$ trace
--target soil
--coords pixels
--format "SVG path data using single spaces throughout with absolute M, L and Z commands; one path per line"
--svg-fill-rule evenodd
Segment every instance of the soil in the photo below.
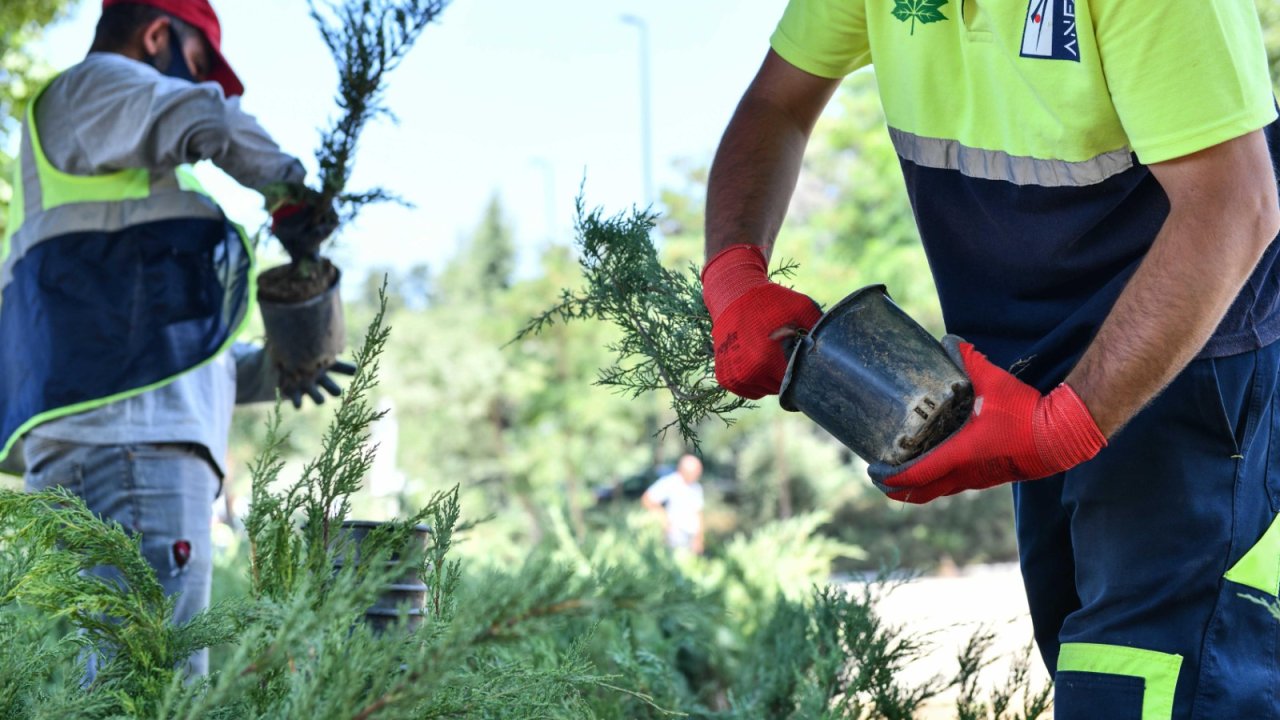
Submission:
M 332 287 L 338 275 L 338 269 L 326 258 L 322 258 L 317 262 L 307 261 L 278 266 L 265 271 L 258 277 L 258 300 L 281 304 L 288 304 L 300 302 L 316 297 Z

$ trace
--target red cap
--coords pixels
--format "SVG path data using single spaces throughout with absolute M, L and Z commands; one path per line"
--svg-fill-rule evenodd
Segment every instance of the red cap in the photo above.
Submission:
M 244 90 L 242 84 L 223 56 L 220 48 L 221 32 L 219 20 L 208 0 L 103 0 L 103 9 L 122 4 L 135 4 L 153 7 L 181 20 L 202 32 L 211 47 L 214 57 L 214 63 L 209 75 L 209 80 L 217 82 L 221 85 L 227 97 L 242 95 Z

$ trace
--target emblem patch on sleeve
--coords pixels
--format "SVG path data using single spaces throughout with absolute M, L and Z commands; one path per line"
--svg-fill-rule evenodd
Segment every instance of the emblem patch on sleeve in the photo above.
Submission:
M 1025 22 L 1021 50 L 1021 57 L 1080 61 L 1075 12 L 1075 0 L 1030 0 Z

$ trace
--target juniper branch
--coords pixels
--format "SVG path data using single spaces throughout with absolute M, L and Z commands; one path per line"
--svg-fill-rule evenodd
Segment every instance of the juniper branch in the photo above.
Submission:
M 678 271 L 663 267 L 650 237 L 658 215 L 646 209 L 605 217 L 599 208 L 587 213 L 581 195 L 576 202 L 575 238 L 585 286 L 578 290 L 562 290 L 560 302 L 532 319 L 516 337 L 516 341 L 535 335 L 554 323 L 594 318 L 611 322 L 624 331 L 621 339 L 608 347 L 616 356 L 616 362 L 598 372 L 596 383 L 636 397 L 659 389 L 668 392 L 676 419 L 659 432 L 676 426 L 684 439 L 697 447 L 697 426 L 709 416 L 731 425 L 732 413 L 752 404 L 723 390 L 715 381 L 710 317 L 703 303 L 698 269 L 694 265 Z M 785 263 L 775 274 L 789 275 L 795 265 Z
M 479 717 L 507 718 L 587 716 L 600 695 L 618 696 L 618 675 L 596 674 L 583 648 L 590 630 L 563 631 L 567 621 L 598 622 L 631 599 L 666 598 L 657 577 L 589 576 L 547 568 L 534 558 L 515 577 L 497 575 L 465 590 L 479 594 L 459 601 L 461 569 L 449 555 L 456 533 L 471 526 L 459 522 L 458 488 L 438 494 L 415 516 L 382 526 L 360 542 L 361 563 L 313 568 L 316 557 L 334 557 L 317 522 L 298 525 L 319 512 L 331 523 L 344 519 L 347 493 L 355 491 L 369 451 L 367 392 L 377 376 L 377 355 L 386 339 L 380 312 L 360 354 L 362 379 L 350 387 L 310 476 L 278 488 L 283 438 L 278 417 L 271 418 L 265 450 L 254 464 L 253 508 L 247 521 L 252 545 L 252 596 L 235 604 L 220 604 L 181 627 L 172 626 L 172 602 L 163 596 L 133 537 L 117 526 L 105 525 L 66 490 L 27 495 L 0 492 L 0 643 L 24 636 L 11 631 L 6 619 L 30 609 L 45 623 L 31 630 L 40 637 L 62 612 L 91 633 L 66 635 L 53 649 L 0 653 L 0 715 L 24 720 L 62 711 L 61 717 L 210 719 L 304 717 L 326 720 L 366 718 Z M 358 620 L 380 592 L 417 562 L 431 588 L 431 610 L 416 633 L 375 634 Z M 233 645 L 233 655 L 208 678 L 183 683 L 181 662 L 192 649 L 214 643 Z M 74 655 L 87 643 L 114 653 L 87 694 L 81 689 Z M 434 526 L 427 555 L 387 563 L 389 548 L 402 548 L 413 523 L 424 521 Z M 100 564 L 117 565 L 129 583 L 114 584 L 79 575 L 82 570 Z M 5 678 L 47 674 L 54 665 L 63 683 L 4 684 Z M 623 691 L 632 701 L 654 703 L 643 692 Z M 502 627 L 501 638 L 486 631 Z M 567 638 L 582 638 L 566 649 Z
M 381 308 L 369 329 L 363 347 L 355 354 L 355 363 L 358 369 L 341 398 L 341 403 L 333 421 L 325 433 L 320 454 L 305 467 L 299 483 L 308 488 L 303 508 L 306 519 L 305 535 L 310 549 L 309 557 L 312 571 L 321 574 L 332 563 L 327 551 L 332 545 L 331 525 L 341 521 L 350 510 L 350 496 L 359 490 L 373 463 L 375 448 L 370 445 L 370 426 L 385 415 L 385 411 L 375 411 L 369 403 L 368 395 L 376 384 L 380 367 L 378 359 L 385 348 L 390 330 L 383 322 L 385 300 L 385 285 L 380 291 Z
M 305 465 L 301 476 L 281 491 L 272 491 L 283 465 L 280 452 L 286 437 L 280 434 L 280 400 L 268 422 L 266 445 L 251 467 L 253 503 L 245 524 L 250 540 L 250 556 L 255 596 L 279 599 L 291 595 L 304 569 L 311 577 L 328 577 L 336 549 L 332 526 L 343 521 L 350 509 L 350 497 L 359 490 L 371 466 L 376 449 L 370 442 L 370 426 L 385 413 L 373 410 L 368 397 L 378 381 L 379 361 L 391 331 L 384 323 L 386 298 L 384 285 L 380 292 L 381 305 L 365 335 L 364 344 L 355 354 L 356 372 L 341 399 L 338 410 L 324 434 L 319 454 Z M 380 531 L 365 552 L 390 552 L 393 544 L 407 540 L 411 524 L 439 506 L 437 498 L 409 522 L 394 524 Z M 300 518 L 304 524 L 300 534 L 296 525 Z
M 174 601 L 166 597 L 151 568 L 142 555 L 139 536 L 127 533 L 118 523 L 103 520 L 87 508 L 82 500 L 63 486 L 31 494 L 0 491 L 0 532 L 11 530 L 27 552 L 19 572 L 6 575 L 0 607 L 19 604 L 39 611 L 49 618 L 65 618 L 84 635 L 83 645 L 104 660 L 91 688 L 107 687 L 120 706 L 117 710 L 148 717 L 165 688 L 181 683 L 181 665 L 195 649 L 232 640 L 242 629 L 238 605 L 217 604 L 181 626 L 172 625 Z M 85 574 L 100 566 L 116 568 L 119 582 Z

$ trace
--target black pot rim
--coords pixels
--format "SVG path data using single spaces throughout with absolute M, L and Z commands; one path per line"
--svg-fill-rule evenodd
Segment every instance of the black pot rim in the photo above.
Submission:
M 380 608 L 372 608 L 363 613 L 368 616 L 385 617 L 399 617 L 401 613 L 400 609 Z M 404 612 L 409 616 L 425 616 L 426 610 L 422 608 L 406 608 Z
M 799 359 L 804 349 L 810 344 L 803 339 L 796 343 L 790 354 L 786 371 L 779 391 L 779 404 L 785 410 L 793 412 L 799 411 L 792 401 L 790 391 L 794 375 L 798 371 Z M 855 302 L 863 296 L 873 291 L 878 292 L 886 298 L 891 299 L 885 284 L 872 284 L 858 289 L 846 296 L 826 311 L 809 331 L 805 337 L 811 337 L 817 334 L 828 319 L 839 314 L 840 310 L 846 306 Z
M 340 523 L 340 528 L 376 528 L 388 524 L 388 521 L 356 520 L 345 520 Z M 412 528 L 418 532 L 430 533 L 431 529 L 428 525 L 420 523 Z

